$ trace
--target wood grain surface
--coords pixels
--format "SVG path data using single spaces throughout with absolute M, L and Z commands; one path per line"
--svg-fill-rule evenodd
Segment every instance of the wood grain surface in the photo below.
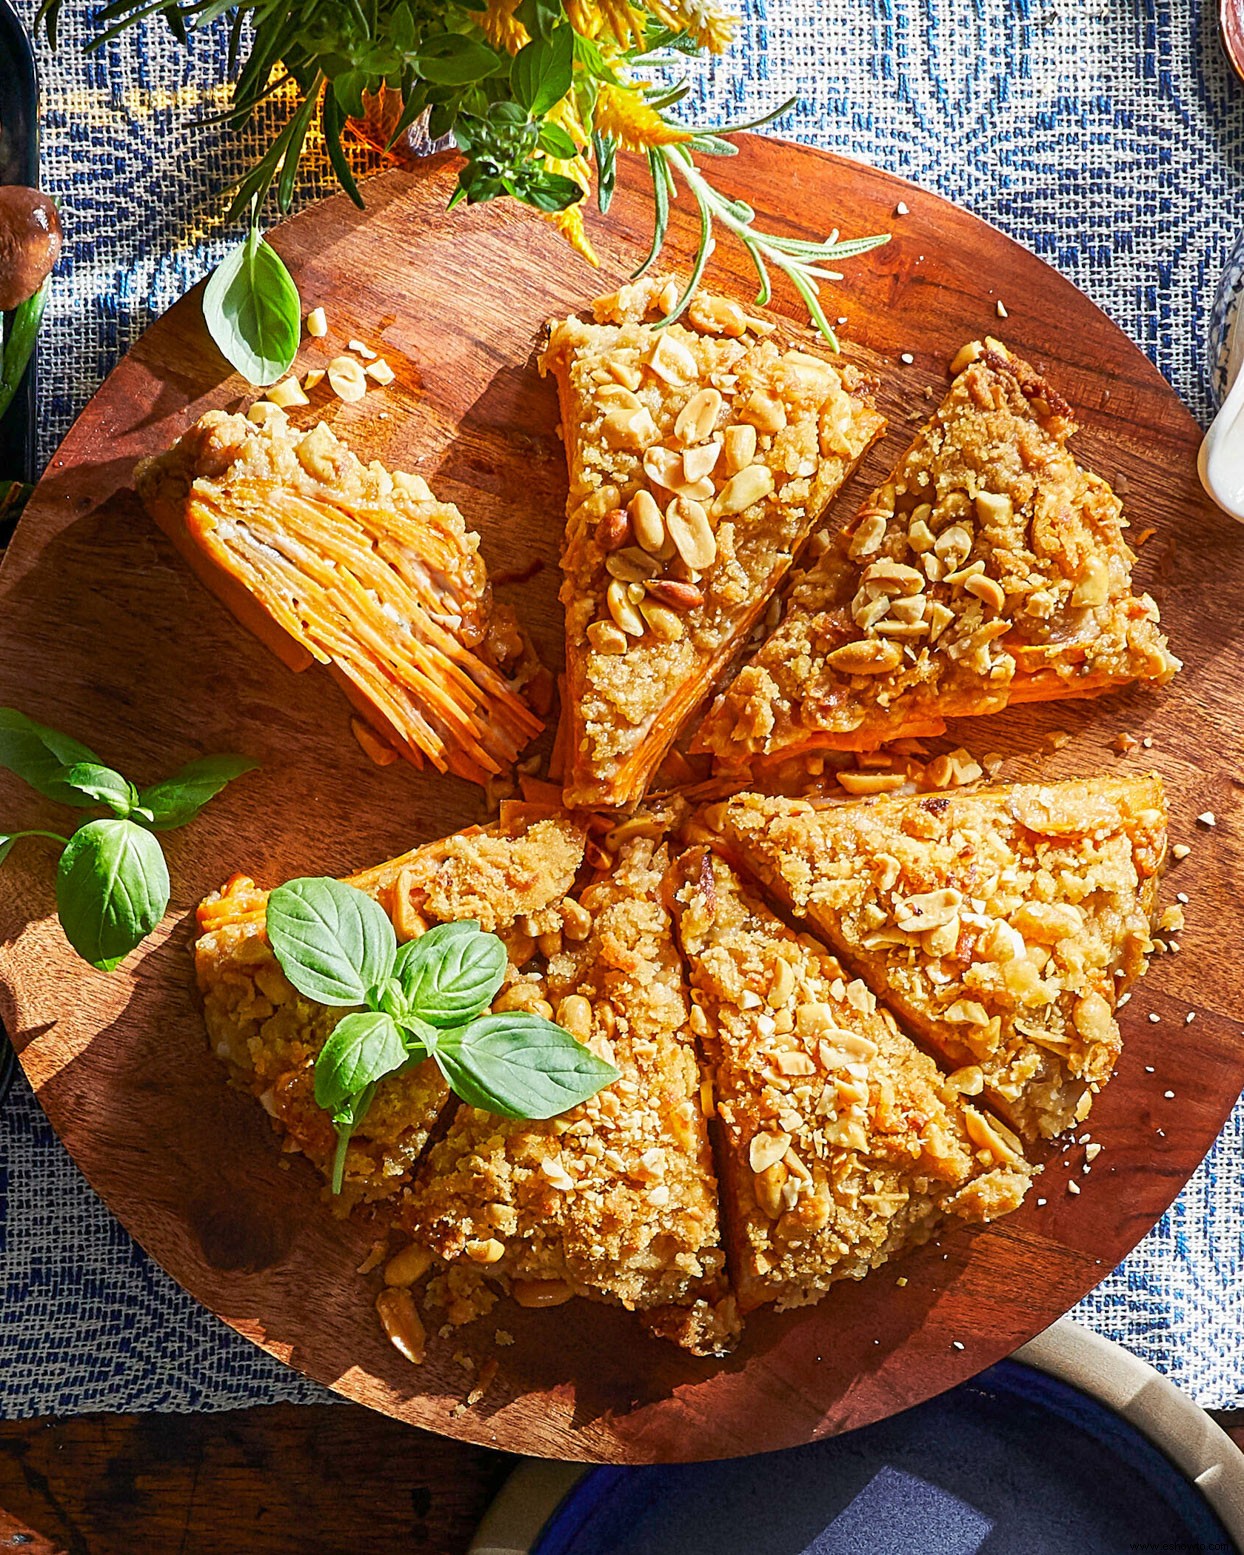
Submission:
M 196 1416 L 99 1416 L 0 1423 L 0 1551 L 23 1555 L 336 1555 L 466 1555 L 478 1523 L 516 1461 L 513 1457 L 407 1428 L 359 1407 L 277 1405 Z M 1223 1413 L 1214 1417 L 1244 1448 L 1244 1413 Z
M 135 458 L 165 445 L 204 409 L 249 402 L 204 336 L 194 293 L 149 331 L 95 397 L 47 471 L 0 572 L 0 700 L 79 736 L 141 782 L 209 750 L 243 750 L 263 762 L 188 830 L 168 835 L 174 906 L 163 928 L 111 978 L 85 968 L 69 954 L 52 916 L 51 859 L 29 846 L 6 863 L 0 905 L 0 1007 L 43 1105 L 91 1184 L 154 1257 L 213 1311 L 274 1354 L 350 1397 L 416 1425 L 521 1452 L 614 1461 L 690 1459 L 769 1450 L 861 1424 L 917 1402 L 1003 1357 L 1075 1303 L 1149 1230 L 1206 1152 L 1244 1082 L 1237 891 L 1243 658 L 1233 622 L 1244 587 L 1244 533 L 1201 499 L 1193 468 L 1199 431 L 1149 362 L 1074 287 L 976 218 L 879 171 L 755 137 L 719 176 L 779 231 L 894 232 L 891 244 L 853 263 L 828 311 L 843 314 L 848 354 L 875 373 L 891 429 L 839 506 L 842 516 L 895 457 L 946 385 L 946 361 L 965 340 L 992 331 L 1041 367 L 1081 414 L 1078 454 L 1126 493 L 1143 585 L 1154 590 L 1185 670 L 1172 689 L 1027 710 L 951 730 L 957 741 L 1005 755 L 1004 778 L 1156 767 L 1170 787 L 1174 837 L 1194 847 L 1167 884 L 1191 897 L 1180 952 L 1160 958 L 1124 1013 L 1125 1057 L 1091 1119 L 1102 1153 L 1085 1176 L 1083 1147 L 1054 1153 L 1025 1210 L 984 1231 L 959 1230 L 806 1312 L 755 1315 L 742 1348 L 725 1362 L 697 1360 L 642 1334 L 626 1313 L 578 1302 L 551 1315 L 513 1310 L 432 1345 L 425 1366 L 412 1369 L 381 1336 L 372 1312 L 375 1279 L 356 1275 L 375 1233 L 334 1219 L 306 1162 L 282 1157 L 261 1109 L 227 1088 L 206 1047 L 189 977 L 190 908 L 236 868 L 266 883 L 373 863 L 480 816 L 479 791 L 399 766 L 376 770 L 353 744 L 345 702 L 321 673 L 289 674 L 198 586 L 127 490 Z M 560 656 L 556 561 L 566 481 L 553 392 L 531 365 L 542 322 L 624 278 L 645 246 L 649 214 L 638 173 L 629 168 L 610 219 L 592 224 L 603 273 L 581 266 L 547 225 L 518 210 L 491 206 L 444 216 L 454 166 L 437 160 L 371 182 L 365 213 L 337 198 L 290 222 L 275 235 L 309 306 L 326 305 L 332 334 L 303 350 L 300 366 L 313 366 L 354 336 L 377 344 L 398 372 L 393 388 L 349 407 L 318 399 L 315 408 L 363 454 L 421 472 L 480 529 L 493 572 L 527 579 L 506 587 L 552 665 Z M 0 816 L 27 826 L 50 824 L 54 811 L 5 778 Z M 461 1404 L 500 1327 L 515 1335 L 482 1402 Z M 713 258 L 711 282 L 750 296 L 746 260 L 724 243 Z M 688 212 L 676 207 L 669 253 L 685 265 L 694 238 Z M 1153 742 L 1128 758 L 1111 750 L 1122 729 Z M 802 324 L 796 298 L 777 299 Z
M 478 1522 L 516 1460 L 505 1455 L 414 1430 L 365 1410 L 351 1407 L 275 1405 L 215 1414 L 106 1416 L 0 1423 L 0 1553 L 30 1555 L 296 1555 L 465 1555 Z

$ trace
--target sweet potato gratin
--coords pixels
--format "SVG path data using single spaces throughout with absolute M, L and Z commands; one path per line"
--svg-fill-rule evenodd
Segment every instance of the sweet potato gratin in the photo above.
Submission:
M 619 1081 L 562 1116 L 544 1121 L 508 1120 L 466 1105 L 459 1108 L 445 1138 L 433 1147 L 417 1183 L 398 1209 L 399 1224 L 442 1261 L 430 1293 L 458 1322 L 490 1308 L 500 1287 L 528 1306 L 556 1305 L 576 1294 L 637 1310 L 651 1329 L 700 1354 L 728 1349 L 736 1337 L 735 1305 L 726 1285 L 718 1227 L 717 1185 L 709 1149 L 686 983 L 660 886 L 670 859 L 657 822 L 640 815 L 619 845 L 612 867 L 578 895 L 591 924 L 588 936 L 536 961 L 500 995 L 499 1006 L 547 1012 L 620 1071 Z
M 566 610 L 567 689 L 561 734 L 567 804 L 622 805 L 637 801 L 686 721 L 748 637 L 813 526 L 884 425 L 852 366 L 785 346 L 771 321 L 751 317 L 729 299 L 697 295 L 687 321 L 657 330 L 671 283 L 647 279 L 595 304 L 595 323 L 573 318 L 554 323 L 541 366 L 557 380 L 570 480 L 561 596 Z
M 702 1039 L 720 1130 L 721 1175 L 729 1249 L 740 1306 L 744 1313 L 769 1301 L 782 1308 L 818 1301 L 834 1280 L 857 1278 L 937 1231 L 947 1216 L 983 1223 L 1017 1208 L 1028 1189 L 1032 1172 L 1012 1132 L 968 1101 L 901 1029 L 892 1014 L 822 946 L 788 929 L 724 861 L 705 849 L 692 849 L 680 860 L 676 897 L 680 937 L 696 1003 L 691 1023 Z
M 744 793 L 704 813 L 717 843 L 857 970 L 871 988 L 974 1094 L 982 1091 L 1025 1137 L 1053 1136 L 1087 1117 L 1094 1095 L 1109 1078 L 1122 1048 L 1115 1012 L 1119 999 L 1146 966 L 1158 878 L 1167 847 L 1166 805 L 1161 781 L 1153 777 L 1000 786 L 932 796 L 882 796 L 871 800 L 823 805 Z
M 509 609 L 493 602 L 477 539 L 454 506 L 436 501 L 423 478 L 364 464 L 321 423 L 306 433 L 291 432 L 279 417 L 260 428 L 240 416 L 211 411 L 167 452 L 138 466 L 135 483 L 144 503 L 204 583 L 292 670 L 305 670 L 313 661 L 326 665 L 382 743 L 407 759 L 481 783 L 507 769 L 543 726 L 519 693 L 539 668 Z
M 404 942 L 443 922 L 472 918 L 504 940 L 509 964 L 491 1009 L 552 1019 L 619 1071 L 617 1080 L 560 1115 L 533 1121 L 454 1101 L 431 1060 L 384 1078 L 347 1151 L 343 1208 L 366 1200 L 381 1229 L 398 1238 L 378 1306 L 399 1349 L 420 1353 L 417 1301 L 451 1326 L 482 1316 L 502 1294 L 537 1308 L 581 1297 L 634 1309 L 651 1331 L 698 1353 L 719 1353 L 737 1340 L 739 1311 L 818 1301 L 836 1280 L 860 1277 L 951 1223 L 983 1224 L 1020 1206 L 1035 1170 L 1020 1139 L 1053 1135 L 1082 1120 L 1120 1054 L 1116 1001 L 1145 965 L 1165 836 L 1164 798 L 1157 779 L 1100 779 L 827 803 L 742 794 L 693 812 L 681 799 L 611 818 L 532 804 L 506 803 L 496 826 L 469 829 L 351 878 L 384 906 Z M 314 1062 L 340 1015 L 295 993 L 264 936 L 265 893 L 240 877 L 201 906 L 196 963 L 212 1044 L 239 1084 L 259 1097 L 287 1141 L 329 1176 L 334 1129 L 314 1099 Z
M 1104 480 L 1080 466 L 1065 445 L 1076 428 L 1069 408 L 1029 365 L 992 340 L 963 348 L 948 396 L 889 477 L 814 565 L 794 577 L 783 619 L 719 699 L 692 746 L 735 768 L 833 748 L 867 751 L 895 738 L 941 734 L 947 718 L 994 713 L 1013 703 L 1092 696 L 1136 680 L 1166 683 L 1180 668 L 1159 628 L 1155 601 L 1131 590 L 1132 553 L 1123 540 L 1122 504 Z
M 195 957 L 197 978 L 211 1044 L 237 1084 L 257 1095 L 291 1149 L 303 1151 L 329 1178 L 336 1140 L 329 1116 L 314 1101 L 314 1061 L 344 1011 L 311 1002 L 294 989 L 277 963 L 263 927 L 268 894 L 244 876 L 236 876 L 199 906 Z M 586 831 L 574 816 L 537 807 L 508 804 L 496 826 L 468 829 L 353 877 L 348 882 L 376 898 L 390 916 L 401 942 L 415 938 L 434 923 L 472 918 L 506 942 L 513 978 L 535 950 L 534 934 L 558 935 L 568 919 L 577 922 L 579 910 L 568 898 L 583 859 Z M 450 1093 L 435 1064 L 428 1059 L 409 1071 L 389 1076 L 379 1084 L 373 1104 L 354 1134 L 347 1153 L 340 1207 L 388 1197 L 407 1183 Z

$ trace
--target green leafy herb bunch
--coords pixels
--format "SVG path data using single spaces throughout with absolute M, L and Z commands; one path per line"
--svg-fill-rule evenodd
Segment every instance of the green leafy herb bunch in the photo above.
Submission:
M 605 212 L 614 193 L 620 149 L 642 154 L 651 177 L 656 222 L 648 267 L 662 251 L 671 202 L 683 188 L 698 211 L 701 231 L 693 284 L 706 266 L 717 231 L 743 242 L 760 277 L 760 303 L 768 299 L 774 268 L 790 277 L 826 338 L 834 337 L 818 295 L 821 281 L 842 279 L 833 264 L 885 241 L 884 235 L 843 242 L 835 230 L 822 243 L 787 239 L 756 232 L 751 207 L 718 193 L 698 161 L 735 154 L 726 131 L 694 131 L 672 115 L 689 88 L 668 69 L 691 57 L 727 49 L 737 22 L 716 0 L 256 0 L 109 0 L 98 13 L 102 28 L 92 46 L 99 49 L 148 16 L 161 15 L 180 39 L 211 24 L 227 25 L 234 80 L 226 121 L 242 133 L 263 101 L 289 101 L 286 122 L 233 190 L 229 218 L 249 215 L 253 236 L 243 257 L 231 256 L 229 307 L 208 311 L 208 327 L 228 358 L 255 383 L 272 383 L 290 367 L 298 341 L 297 294 L 272 251 L 257 244 L 263 206 L 271 193 L 283 213 L 292 207 L 299 157 L 317 128 L 342 186 L 362 205 L 344 142 L 347 124 L 380 115 L 391 147 L 423 115 L 433 139 L 450 136 L 464 159 L 451 205 L 512 198 L 545 215 L 586 259 L 596 263 L 582 213 L 589 194 Z M 62 0 L 43 0 L 41 14 L 53 39 Z M 690 298 L 690 285 L 668 315 L 676 318 Z
M 67 836 L 51 830 L 0 830 L 0 865 L 19 841 L 31 838 L 49 840 L 61 850 L 55 883 L 59 920 L 69 942 L 81 957 L 100 970 L 112 971 L 163 918 L 171 894 L 168 869 L 157 834 L 187 825 L 230 781 L 258 765 L 247 757 L 220 754 L 193 761 L 169 778 L 140 789 L 77 740 L 37 723 L 14 708 L 0 708 L 0 768 L 9 770 L 49 800 L 71 808 L 106 810 L 105 816 L 85 821 Z
M 399 947 L 390 918 L 373 898 L 346 883 L 324 876 L 295 879 L 272 892 L 266 910 L 266 933 L 277 960 L 292 985 L 307 998 L 322 1005 L 347 1009 L 316 1058 L 314 1100 L 331 1115 L 338 1141 L 332 1179 L 333 1192 L 341 1192 L 349 1140 L 372 1104 L 378 1083 L 386 1077 L 433 1058 L 452 1091 L 470 1105 L 510 1118 L 544 1119 L 565 1111 L 617 1079 L 618 1072 L 556 1023 L 526 1012 L 488 1013 L 504 980 L 508 958 L 503 942 L 472 919 L 441 924 Z

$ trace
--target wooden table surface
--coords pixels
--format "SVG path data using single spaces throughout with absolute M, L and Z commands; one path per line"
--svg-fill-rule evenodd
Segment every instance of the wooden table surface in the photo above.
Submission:
M 209 1415 L 110 1415 L 0 1423 L 0 1555 L 16 1550 L 28 1555 L 315 1555 L 465 1555 L 478 1520 L 517 1459 L 498 1452 L 425 1433 L 353 1404 L 315 1406 L 276 1405 Z M 1214 1415 L 1244 1449 L 1244 1411 Z

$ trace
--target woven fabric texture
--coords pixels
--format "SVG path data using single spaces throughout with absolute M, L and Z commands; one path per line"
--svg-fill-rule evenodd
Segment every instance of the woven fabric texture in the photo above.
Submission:
M 1207 415 L 1205 330 L 1214 289 L 1238 225 L 1244 152 L 1244 92 L 1221 59 L 1209 0 L 747 0 L 738 47 L 698 77 L 686 111 L 699 123 L 739 121 L 798 97 L 781 133 L 880 165 L 946 195 L 1004 229 L 1077 283 L 1144 348 L 1198 416 Z M 88 57 L 82 0 L 66 0 L 59 54 L 38 48 L 44 84 L 44 184 L 61 202 L 70 239 L 40 350 L 42 456 L 48 458 L 83 403 L 135 337 L 218 260 L 230 236 L 220 229 L 221 191 L 270 126 L 260 122 L 243 144 L 199 122 L 223 104 L 224 42 L 214 35 L 179 49 L 158 22 Z M 275 1363 L 197 1306 L 138 1250 L 86 1186 L 21 1080 L 0 1115 L 0 1416 L 97 1410 L 216 1409 L 269 1400 L 317 1400 L 331 1396 Z M 1074 1315 L 1152 1362 L 1206 1406 L 1244 1406 L 1238 1293 L 1244 1284 L 1244 1107 L 1172 1210 L 1120 1269 L 1110 1273 Z M 298 196 L 304 202 L 331 192 L 331 176 L 312 149 Z

